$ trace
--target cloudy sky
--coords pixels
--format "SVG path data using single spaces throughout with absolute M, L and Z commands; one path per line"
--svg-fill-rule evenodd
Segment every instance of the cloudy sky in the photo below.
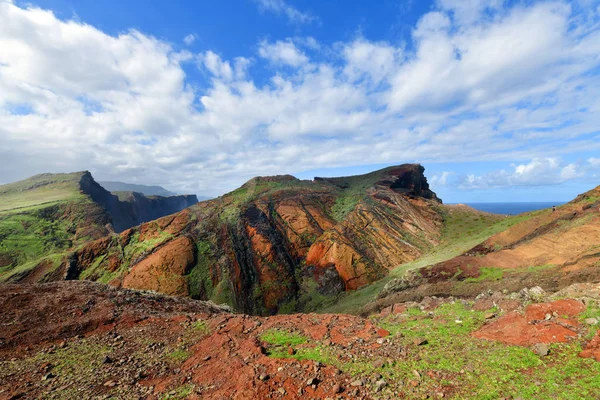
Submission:
M 252 176 L 290 173 L 302 178 L 353 174 L 406 162 L 422 162 L 433 188 L 447 202 L 566 200 L 600 183 L 600 1 L 404 0 L 221 0 L 217 1 L 67 0 L 0 0 L 0 184 L 39 173 L 90 170 L 97 179 L 161 185 L 176 192 L 218 195 L 234 189 Z

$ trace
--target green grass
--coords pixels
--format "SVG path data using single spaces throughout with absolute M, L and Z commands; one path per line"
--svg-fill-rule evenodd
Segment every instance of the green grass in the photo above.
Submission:
M 389 168 L 362 175 L 338 178 L 326 178 L 327 182 L 336 186 L 342 190 L 336 199 L 336 201 L 331 211 L 332 218 L 337 221 L 343 221 L 346 216 L 354 209 L 361 199 L 366 198 L 366 190 L 374 185 Z
M 423 378 L 417 392 L 424 393 L 433 390 L 440 382 L 427 376 L 426 371 L 435 371 L 446 377 L 446 384 L 459 390 L 454 398 L 495 399 L 506 397 L 520 397 L 524 399 L 567 399 L 572 398 L 593 399 L 600 387 L 600 364 L 590 359 L 582 359 L 577 356 L 582 347 L 576 342 L 552 345 L 551 354 L 543 358 L 536 355 L 528 348 L 505 345 L 501 343 L 472 338 L 470 334 L 484 324 L 484 312 L 473 311 L 459 302 L 443 305 L 436 309 L 431 316 L 416 309 L 410 310 L 402 316 L 390 316 L 378 321 L 382 327 L 390 331 L 395 346 L 411 347 L 413 338 L 426 338 L 429 344 L 419 347 L 419 358 L 399 361 L 381 372 L 387 381 L 407 381 L 414 378 L 413 371 L 418 371 Z M 356 366 L 348 365 L 346 369 L 358 369 L 362 373 L 374 372 L 366 360 L 357 360 Z
M 35 176 L 25 180 L 0 186 L 0 214 L 12 211 L 28 209 L 30 210 L 35 206 L 48 205 L 59 202 L 70 200 L 84 199 L 86 197 L 79 191 L 79 181 L 83 173 L 73 173 L 71 174 L 44 174 Z
M 261 340 L 269 344 L 279 346 L 294 346 L 302 344 L 307 343 L 307 338 L 297 333 L 276 329 L 272 329 L 265 332 L 260 336 Z
M 212 297 L 213 291 L 213 286 L 211 275 L 211 265 L 215 257 L 209 241 L 197 240 L 197 261 L 195 266 L 190 271 L 187 277 L 190 296 L 195 299 L 202 299 L 204 294 L 206 300 Z
M 183 385 L 176 388 L 172 390 L 166 394 L 160 397 L 161 400 L 181 400 L 186 399 L 192 394 L 194 390 L 194 386 L 190 384 L 186 384 L 188 385 Z
M 161 244 L 166 242 L 173 238 L 173 235 L 163 231 L 157 229 L 158 233 L 159 233 L 157 237 L 150 238 L 140 241 L 139 237 L 140 235 L 139 231 L 137 231 L 133 234 L 129 243 L 124 249 L 124 259 L 129 262 L 133 261 L 147 252 L 154 249 Z
M 427 313 L 413 307 L 403 314 L 371 319 L 374 324 L 390 331 L 391 349 L 408 349 L 407 356 L 399 358 L 390 358 L 382 368 L 375 368 L 372 355 L 356 355 L 350 359 L 341 356 L 345 349 L 323 346 L 320 342 L 307 339 L 295 333 L 281 330 L 271 330 L 266 332 L 261 339 L 268 344 L 267 353 L 270 357 L 317 361 L 334 366 L 356 377 L 372 376 L 375 372 L 380 373 L 399 398 L 421 398 L 436 392 L 442 385 L 454 392 L 448 398 L 489 400 L 501 398 L 546 399 L 595 399 L 600 388 L 600 363 L 577 356 L 581 349 L 581 342 L 551 345 L 550 355 L 543 357 L 537 356 L 529 348 L 507 345 L 497 342 L 472 338 L 471 333 L 485 324 L 485 313 L 499 311 L 495 308 L 485 311 L 475 311 L 461 302 L 443 304 L 433 311 Z M 412 342 L 416 338 L 425 338 L 428 344 L 418 347 Z M 598 309 L 590 307 L 585 316 L 597 315 Z M 295 344 L 295 354 L 289 354 L 286 347 Z M 414 388 L 408 383 L 418 379 L 419 385 Z
M 181 363 L 187 360 L 191 355 L 187 350 L 183 349 L 179 348 L 181 349 L 176 349 L 167 354 L 167 358 L 171 361 L 175 363 Z
M 490 281 L 494 281 L 501 280 L 504 274 L 504 270 L 500 268 L 494 267 L 484 267 L 480 269 L 480 275 L 475 278 L 468 278 L 463 281 L 469 283 L 483 282 Z
M 42 261 L 50 260 L 56 267 L 59 263 L 57 257 L 63 257 L 67 251 L 73 249 L 90 239 L 85 237 L 87 230 L 92 228 L 88 217 L 98 211 L 97 206 L 85 195 L 80 190 L 80 182 L 83 172 L 69 174 L 42 174 L 22 181 L 0 186 L 0 258 L 11 261 L 10 265 L 0 268 L 0 281 L 5 281 L 35 267 Z

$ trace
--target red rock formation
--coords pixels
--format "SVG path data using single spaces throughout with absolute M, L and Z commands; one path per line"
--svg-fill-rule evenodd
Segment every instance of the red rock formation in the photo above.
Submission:
M 471 335 L 477 338 L 500 341 L 507 344 L 529 346 L 539 343 L 551 343 L 566 342 L 578 336 L 577 330 L 580 324 L 574 319 L 585 310 L 585 306 L 577 300 L 559 300 L 550 303 L 532 304 L 526 308 L 524 315 L 514 311 L 504 315 L 492 323 L 486 325 Z
M 384 276 L 389 269 L 416 258 L 438 242 L 442 219 L 434 207 L 440 202 L 429 189 L 421 165 L 404 165 L 357 177 L 317 179 L 313 181 L 301 181 L 289 176 L 282 176 L 252 179 L 237 190 L 217 199 L 200 203 L 181 212 L 152 221 L 121 233 L 120 237 L 110 237 L 91 243 L 74 254 L 67 269 L 67 278 L 107 279 L 101 271 L 111 271 L 111 284 L 229 302 L 238 309 L 251 313 L 276 313 L 281 306 L 295 308 L 302 291 L 314 290 L 333 295 L 342 289 L 356 289 Z M 312 276 L 316 283 L 313 288 L 302 287 L 305 276 Z
M 181 237 L 169 242 L 160 248 L 142 261 L 135 265 L 127 275 L 123 279 L 122 286 L 126 288 L 132 288 L 155 291 L 171 295 L 180 295 L 184 296 L 189 293 L 186 280 L 184 276 L 195 261 L 194 246 L 192 241 L 186 237 Z

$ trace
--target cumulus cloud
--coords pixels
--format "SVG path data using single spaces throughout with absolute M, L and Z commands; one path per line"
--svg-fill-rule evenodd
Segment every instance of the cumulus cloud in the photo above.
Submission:
M 318 18 L 307 12 L 300 11 L 299 9 L 290 5 L 284 0 L 254 0 L 259 6 L 262 10 L 285 16 L 290 22 L 295 23 L 310 23 L 318 20 Z
M 277 41 L 274 43 L 270 43 L 266 41 L 262 41 L 259 45 L 259 49 L 258 52 L 260 56 L 272 62 L 287 65 L 294 67 L 298 67 L 307 64 L 309 60 L 307 56 L 295 46 L 291 40 L 287 40 L 285 41 Z
M 573 163 L 565 165 L 559 158 L 545 157 L 547 158 L 535 158 L 526 164 L 513 165 L 511 171 L 501 170 L 482 175 L 469 174 L 462 181 L 459 187 L 465 189 L 478 189 L 500 187 L 520 186 L 524 185 L 529 186 L 538 186 L 558 184 L 581 177 L 584 173 L 580 166 Z
M 258 42 L 257 59 L 242 57 L 226 58 L 213 48 L 197 54 L 177 50 L 168 43 L 133 29 L 114 36 L 82 22 L 61 20 L 49 11 L 0 0 L 0 156 L 3 161 L 0 181 L 6 182 L 44 171 L 68 171 L 90 169 L 98 178 L 162 184 L 173 190 L 218 195 L 257 175 L 300 172 L 319 168 L 378 163 L 478 161 L 527 159 L 538 156 L 531 163 L 489 176 L 473 175 L 470 187 L 521 183 L 551 171 L 547 184 L 561 181 L 587 171 L 579 165 L 568 166 L 560 162 L 561 155 L 600 150 L 600 81 L 594 71 L 600 64 L 600 33 L 597 17 L 582 20 L 564 3 L 558 2 L 498 8 L 494 17 L 465 23 L 449 5 L 441 5 L 422 17 L 414 29 L 411 47 L 359 37 L 328 49 L 310 37 Z M 191 81 L 184 71 L 192 64 L 204 72 L 202 81 Z M 441 174 L 436 181 L 440 186 L 449 180 Z
M 387 43 L 374 43 L 362 38 L 360 38 L 344 46 L 343 53 L 346 60 L 346 66 L 344 71 L 350 80 L 354 81 L 367 76 L 375 82 L 379 82 L 388 77 L 395 71 L 402 59 L 402 51 L 394 47 Z
M 444 171 L 440 174 L 433 175 L 429 180 L 428 180 L 431 187 L 435 189 L 435 188 L 440 187 L 444 187 L 448 186 L 450 182 L 450 178 L 454 175 L 454 172 L 448 171 Z
M 233 68 L 229 61 L 223 61 L 219 55 L 209 50 L 204 53 L 198 55 L 197 60 L 201 69 L 204 68 L 210 72 L 214 77 L 223 81 L 228 82 L 237 79 L 244 79 L 248 68 L 251 63 L 249 59 L 242 57 L 237 57 L 233 63 Z

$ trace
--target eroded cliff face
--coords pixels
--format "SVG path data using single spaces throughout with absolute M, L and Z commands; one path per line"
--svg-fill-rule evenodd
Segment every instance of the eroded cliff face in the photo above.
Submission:
M 440 202 L 429 189 L 421 166 L 409 164 L 358 177 L 317 179 L 313 181 L 302 181 L 290 176 L 282 176 L 253 179 L 237 190 L 217 199 L 199 203 L 179 213 L 158 219 L 127 230 L 118 235 L 96 241 L 76 252 L 62 268 L 67 279 L 89 279 L 124 287 L 155 290 L 165 293 L 229 303 L 240 311 L 256 314 L 269 314 L 308 308 L 315 297 L 335 295 L 341 291 L 359 288 L 385 275 L 389 269 L 417 257 L 437 243 L 442 222 L 435 206 Z
M 160 217 L 178 212 L 198 202 L 196 195 L 183 195 L 166 197 L 158 196 L 145 196 L 144 194 L 136 192 L 119 192 L 118 195 L 107 191 L 94 180 L 88 171 L 82 175 L 80 182 L 81 190 L 92 198 L 93 201 L 104 207 L 110 217 L 113 228 L 117 232 L 121 232 L 127 229 L 145 222 L 151 221 Z

